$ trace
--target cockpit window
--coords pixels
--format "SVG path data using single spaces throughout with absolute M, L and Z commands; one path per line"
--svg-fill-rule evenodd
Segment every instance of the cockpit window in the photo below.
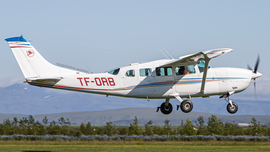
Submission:
M 140 76 L 151 76 L 152 74 L 152 69 L 150 68 L 146 68 L 144 69 L 140 69 Z
M 198 67 L 200 72 L 204 72 L 205 63 L 203 59 L 199 59 L 197 63 Z
M 120 69 L 121 68 L 117 68 L 117 69 L 112 70 L 108 72 L 109 74 L 116 75 L 119 73 Z
M 175 74 L 178 75 L 179 75 L 194 74 L 195 72 L 195 70 L 194 65 L 191 65 L 187 66 L 183 66 L 175 67 Z
M 135 75 L 135 70 L 128 70 L 125 75 L 125 76 L 130 77 L 134 77 Z

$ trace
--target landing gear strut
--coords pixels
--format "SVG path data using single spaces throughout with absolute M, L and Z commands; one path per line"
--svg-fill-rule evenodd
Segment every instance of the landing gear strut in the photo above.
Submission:
M 222 95 L 220 98 L 224 97 L 226 99 L 224 100 L 228 102 L 227 109 L 227 111 L 231 114 L 233 114 L 237 112 L 238 110 L 238 106 L 235 102 L 231 102 L 233 101 L 229 99 L 229 96 L 232 94 L 228 93 L 226 94 L 228 95 Z

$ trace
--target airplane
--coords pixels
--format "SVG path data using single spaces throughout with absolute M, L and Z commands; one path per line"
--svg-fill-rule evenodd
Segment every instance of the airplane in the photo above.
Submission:
M 193 103 L 189 100 L 196 97 L 208 98 L 211 96 L 219 96 L 228 102 L 227 111 L 231 114 L 238 112 L 238 105 L 228 98 L 232 95 L 244 91 L 249 85 L 252 79 L 254 80 L 263 75 L 257 71 L 260 59 L 257 60 L 253 71 L 248 65 L 248 69 L 224 67 L 218 68 L 213 68 L 209 66 L 210 60 L 233 51 L 232 49 L 228 48 L 213 49 L 179 57 L 178 59 L 164 59 L 141 63 L 132 63 L 127 66 L 122 67 L 103 73 L 90 74 L 57 66 L 50 63 L 42 57 L 40 53 L 22 36 L 14 37 L 5 39 L 8 43 L 21 69 L 27 83 L 34 86 L 73 91 L 98 94 L 109 96 L 116 96 L 133 98 L 156 99 L 166 99 L 157 109 L 157 113 L 159 110 L 164 114 L 170 114 L 174 108 L 169 101 L 172 98 L 176 98 L 179 102 L 177 110 L 180 108 L 185 114 L 191 112 L 193 108 Z

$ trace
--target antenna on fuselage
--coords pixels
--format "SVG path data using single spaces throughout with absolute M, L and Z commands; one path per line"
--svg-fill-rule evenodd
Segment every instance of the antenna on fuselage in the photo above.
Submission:
M 174 59 L 167 51 L 163 48 L 169 56 L 173 59 Z
M 166 58 L 169 59 L 164 53 L 161 49 L 159 49 Z
M 93 74 L 92 70 L 88 67 L 86 66 L 90 71 L 92 75 Z

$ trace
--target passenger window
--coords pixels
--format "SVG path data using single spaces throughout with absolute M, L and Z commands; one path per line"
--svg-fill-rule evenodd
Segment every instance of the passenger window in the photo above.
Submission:
M 135 75 L 135 70 L 128 70 L 125 75 L 125 76 L 130 77 L 134 77 Z
M 146 69 L 142 69 L 138 70 L 140 71 L 140 76 L 151 76 L 152 74 L 152 69 L 148 68 L 144 68 Z
M 156 68 L 156 76 L 171 76 L 173 72 L 172 71 L 172 67 L 163 67 L 161 68 Z
M 195 73 L 195 70 L 194 65 L 191 65 L 187 66 L 180 66 L 175 68 L 175 71 L 176 75 L 180 75 L 193 74 Z
M 108 72 L 110 74 L 117 75 L 119 73 L 120 69 L 120 68 L 116 69 L 115 69 Z

